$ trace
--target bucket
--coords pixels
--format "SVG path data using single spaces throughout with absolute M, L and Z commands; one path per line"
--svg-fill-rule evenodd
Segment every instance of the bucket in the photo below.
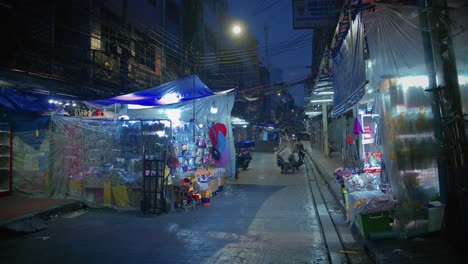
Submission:
M 444 217 L 445 205 L 439 202 L 432 202 L 428 204 L 428 209 L 427 207 L 428 213 L 428 228 L 427 228 L 429 232 L 439 231 L 441 230 Z
M 201 204 L 204 206 L 209 206 L 210 204 L 210 198 L 201 198 Z

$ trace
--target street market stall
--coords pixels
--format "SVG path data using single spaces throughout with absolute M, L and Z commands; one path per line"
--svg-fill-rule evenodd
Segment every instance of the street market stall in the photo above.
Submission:
M 171 147 L 170 154 L 166 161 L 169 172 L 165 175 L 170 176 L 169 187 L 170 203 L 179 205 L 183 197 L 176 197 L 177 193 L 186 193 L 179 189 L 185 187 L 184 180 L 189 178 L 195 188 L 201 195 L 201 204 L 209 206 L 211 195 L 221 189 L 224 181 L 224 177 L 231 177 L 234 161 L 234 150 L 230 116 L 234 101 L 234 95 L 232 91 L 224 92 L 216 94 L 212 92 L 195 76 L 190 76 L 173 82 L 164 84 L 159 87 L 127 95 L 120 96 L 104 100 L 90 102 L 91 104 L 112 106 L 117 103 L 124 104 L 116 114 L 118 119 L 139 120 L 168 119 L 171 123 L 171 135 L 164 135 L 167 142 Z
M 15 136 L 13 140 L 14 155 L 13 188 L 14 192 L 37 197 L 71 198 L 80 199 L 90 206 L 107 206 L 121 208 L 143 208 L 148 206 L 160 212 L 167 210 L 175 201 L 173 186 L 180 185 L 181 180 L 187 177 L 195 178 L 198 191 L 206 197 L 204 205 L 209 205 L 211 194 L 217 192 L 222 184 L 222 177 L 231 177 L 233 168 L 234 150 L 231 128 L 230 115 L 234 100 L 233 91 L 215 94 L 195 76 L 190 76 L 152 88 L 131 94 L 100 100 L 80 103 L 81 109 L 67 110 L 64 106 L 73 102 L 64 100 L 62 107 L 45 107 L 39 111 L 28 111 L 23 119 L 13 117 L 5 122 L 13 124 Z M 151 202 L 147 203 L 147 196 Z
M 376 229 L 388 237 L 411 236 L 417 232 L 421 234 L 441 230 L 444 217 L 444 205 L 438 201 L 448 199 L 444 184 L 447 180 L 440 163 L 443 143 L 437 136 L 437 130 L 442 125 L 434 125 L 440 121 L 439 113 L 444 111 L 443 106 L 439 109 L 434 107 L 439 95 L 436 89 L 435 74 L 430 69 L 431 65 L 440 61 L 428 62 L 428 52 L 433 52 L 441 47 L 430 48 L 431 40 L 426 38 L 429 31 L 425 30 L 427 21 L 426 12 L 417 6 L 402 4 L 379 3 L 373 6 L 361 6 L 365 1 L 350 2 L 351 16 L 346 18 L 346 11 L 340 19 L 331 53 L 333 60 L 333 80 L 335 104 L 333 111 L 334 116 L 353 110 L 354 125 L 359 122 L 361 126 L 358 133 L 347 132 L 343 137 L 345 144 L 345 161 L 349 153 L 357 158 L 346 161 L 358 161 L 345 163 L 344 168 L 339 168 L 335 173 L 343 185 L 349 218 L 351 222 L 361 220 L 374 212 L 385 216 L 385 224 Z M 364 88 L 352 94 L 347 94 L 342 91 L 354 91 L 345 85 L 352 72 L 341 70 L 347 66 L 346 62 L 353 62 L 366 72 L 366 84 Z M 379 190 L 372 190 L 349 187 L 365 182 L 369 174 L 379 175 Z M 378 216 L 367 217 L 367 225 L 379 226 Z M 384 199 L 383 193 L 395 197 L 398 201 L 395 207 L 390 206 L 393 199 Z M 354 34 L 355 30 L 361 29 L 358 22 L 365 26 L 364 34 Z M 357 41 L 363 36 L 363 42 L 347 46 L 342 43 Z M 392 228 L 389 232 L 389 214 L 392 218 Z M 441 52 L 443 60 L 448 52 Z M 436 211 L 440 214 L 434 217 L 431 213 Z M 351 55 L 358 56 L 359 60 L 355 60 Z M 369 53 L 360 53 L 362 48 Z M 344 99 L 345 104 L 335 99 Z M 440 208 L 432 208 L 436 203 Z M 361 63 L 361 59 L 365 59 L 365 64 Z M 363 12 L 354 13 L 358 9 Z M 383 204 L 383 200 L 389 203 Z

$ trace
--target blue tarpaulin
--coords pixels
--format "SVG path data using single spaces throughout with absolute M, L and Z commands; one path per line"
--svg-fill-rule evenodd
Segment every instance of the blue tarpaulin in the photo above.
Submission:
M 334 107 L 332 111 L 332 116 L 339 116 L 359 102 L 365 93 L 366 76 L 365 69 L 365 40 L 364 27 L 362 22 L 361 1 L 358 1 L 356 6 L 352 10 L 352 16 L 347 15 L 343 16 L 338 26 L 338 31 L 335 37 L 335 45 L 332 51 L 333 66 L 332 71 L 334 87 Z
M 191 75 L 172 81 L 160 85 L 149 89 L 105 99 L 90 101 L 90 103 L 106 106 L 113 104 L 132 104 L 146 106 L 169 105 L 188 101 L 213 95 L 215 94 L 195 75 Z
M 49 101 L 52 97 L 56 99 L 66 99 L 71 100 L 75 98 L 57 95 L 52 95 L 35 91 L 18 89 L 6 87 L 0 87 L 0 106 L 1 106 L 15 112 L 46 112 L 57 108 L 55 104 L 50 104 Z

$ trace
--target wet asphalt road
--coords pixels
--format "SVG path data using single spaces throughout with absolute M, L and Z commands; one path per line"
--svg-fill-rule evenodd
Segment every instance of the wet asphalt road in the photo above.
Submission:
M 334 257 L 330 259 L 325 238 L 313 198 L 305 167 L 294 174 L 281 174 L 274 161 L 272 153 L 254 153 L 254 158 L 248 170 L 241 173 L 239 181 L 227 181 L 223 191 L 212 198 L 211 205 L 206 207 L 200 206 L 187 211 L 182 210 L 162 215 L 143 215 L 137 210 L 88 209 L 84 214 L 71 218 L 58 218 L 49 222 L 46 230 L 32 234 L 0 240 L 0 258 L 2 263 L 165 263 L 341 263 L 366 263 L 364 253 L 361 248 L 354 249 L 352 258 L 346 258 L 344 253 L 333 252 Z M 337 228 L 346 231 L 345 223 Z M 340 219 L 339 212 L 333 218 Z

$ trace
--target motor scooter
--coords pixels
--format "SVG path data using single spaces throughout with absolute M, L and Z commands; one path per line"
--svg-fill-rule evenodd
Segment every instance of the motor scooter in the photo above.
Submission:
M 238 177 L 239 172 L 240 174 L 241 169 L 243 170 L 247 170 L 252 159 L 251 151 L 252 152 L 254 148 L 254 142 L 252 141 L 242 141 L 237 143 L 235 147 L 236 159 L 236 180 Z
M 304 164 L 305 153 L 305 149 L 301 148 L 298 148 L 285 160 L 286 157 L 283 157 L 279 151 L 276 155 L 277 166 L 280 167 L 281 171 L 282 174 L 293 173 L 297 170 L 299 170 L 299 167 Z
M 298 159 L 296 163 L 296 167 L 298 170 L 300 166 L 304 164 L 305 155 L 307 151 L 304 147 L 302 143 L 302 142 L 299 141 L 296 145 L 296 152 L 297 150 Z

